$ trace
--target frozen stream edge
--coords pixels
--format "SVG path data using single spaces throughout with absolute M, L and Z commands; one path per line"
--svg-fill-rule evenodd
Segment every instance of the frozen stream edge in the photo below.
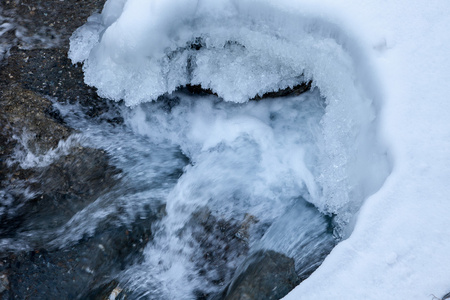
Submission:
M 351 233 L 354 218 L 364 199 L 378 189 L 389 172 L 389 166 L 384 149 L 377 139 L 375 115 L 378 108 L 372 102 L 379 100 L 376 83 L 371 76 L 363 54 L 357 44 L 335 25 L 325 20 L 294 13 L 287 13 L 282 7 L 261 1 L 257 10 L 246 2 L 233 6 L 229 1 L 221 1 L 218 5 L 201 4 L 194 6 L 188 0 L 182 4 L 187 8 L 180 16 L 173 8 L 172 3 L 155 3 L 154 8 L 141 1 L 108 1 L 102 14 L 93 16 L 87 24 L 75 32 L 71 40 L 71 57 L 74 62 L 84 61 L 85 81 L 99 88 L 100 95 L 117 100 L 124 99 L 127 105 L 135 106 L 139 103 L 154 100 L 159 96 L 174 91 L 178 86 L 186 84 L 198 84 L 211 89 L 226 101 L 242 103 L 258 94 L 293 85 L 301 79 L 312 80 L 326 102 L 325 114 L 321 121 L 321 137 L 316 142 L 319 150 L 317 170 L 312 171 L 313 180 L 302 177 L 308 191 L 306 198 L 322 212 L 335 215 L 341 235 L 347 236 Z M 199 145 L 202 151 L 214 146 L 218 141 L 203 140 Z M 175 233 L 185 221 L 176 219 L 178 225 L 169 223 Z M 224 30 L 222 23 L 234 25 Z M 193 43 L 199 43 L 200 47 L 191 48 Z M 191 153 L 188 146 L 185 153 Z M 145 36 L 153 36 L 149 41 Z

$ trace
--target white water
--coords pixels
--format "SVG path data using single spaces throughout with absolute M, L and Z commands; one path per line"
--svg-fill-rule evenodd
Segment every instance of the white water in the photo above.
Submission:
M 325 112 L 324 100 L 315 89 L 300 96 L 249 102 L 244 104 L 225 102 L 215 96 L 198 96 L 176 93 L 157 102 L 142 104 L 132 109 L 121 107 L 125 125 L 114 125 L 104 122 L 85 119 L 77 106 L 55 104 L 68 124 L 81 132 L 55 150 L 51 151 L 42 157 L 18 157 L 24 167 L 36 162 L 49 163 L 71 143 L 104 149 L 111 155 L 112 163 L 122 170 L 121 181 L 113 190 L 79 212 L 64 226 L 51 232 L 33 234 L 53 236 L 52 246 L 62 246 L 74 243 L 83 236 L 93 234 L 99 222 L 112 216 L 127 224 L 150 210 L 159 211 L 161 204 L 165 205 L 166 216 L 152 226 L 155 236 L 144 251 L 145 260 L 123 271 L 119 277 L 121 287 L 133 292 L 132 296 L 167 299 L 191 299 L 197 291 L 212 295 L 220 292 L 230 281 L 234 271 L 250 252 L 262 249 L 272 249 L 294 258 L 299 275 L 305 276 L 315 269 L 335 244 L 335 239 L 330 231 L 331 222 L 305 201 L 313 199 L 311 193 L 319 193 L 317 184 L 314 180 L 320 155 L 321 133 L 320 120 Z M 238 227 L 238 231 L 231 236 L 231 243 L 215 237 L 216 233 L 206 233 L 201 226 L 202 213 L 197 219 L 192 216 L 199 212 L 208 212 L 227 228 Z M 222 255 L 217 260 L 206 260 L 203 254 L 211 250 Z M 195 234 L 208 237 L 207 247 Z
M 72 36 L 69 56 L 75 62 L 84 62 L 85 82 L 98 88 L 100 95 L 118 101 L 123 99 L 130 108 L 124 112 L 127 126 L 132 129 L 133 135 L 145 138 L 153 145 L 179 148 L 190 160 L 183 173 L 173 186 L 167 186 L 160 200 L 166 204 L 167 216 L 155 225 L 156 237 L 145 250 L 145 261 L 122 274 L 122 281 L 128 288 L 150 298 L 189 299 L 197 289 L 210 293 L 219 292 L 218 287 L 212 283 L 222 276 L 211 273 L 199 276 L 198 243 L 190 234 L 193 214 L 207 207 L 216 218 L 244 222 L 249 214 L 259 220 L 251 228 L 248 244 L 251 251 L 261 248 L 274 249 L 296 258 L 297 269 L 302 266 L 302 259 L 332 244 L 331 236 L 324 235 L 328 226 L 322 216 L 305 205 L 301 197 L 313 204 L 322 213 L 335 215 L 335 228 L 342 237 L 351 233 L 354 219 L 365 199 L 379 188 L 389 172 L 385 150 L 378 139 L 376 115 L 380 100 L 377 87 L 358 44 L 332 23 L 306 13 L 292 12 L 266 1 L 180 1 L 109 0 L 101 15 L 95 15 Z M 249 102 L 250 98 L 275 90 L 286 88 L 312 79 L 314 91 L 297 97 Z M 197 84 L 216 92 L 218 96 L 191 96 L 173 92 L 185 84 Z M 146 174 L 147 162 L 140 152 L 129 147 L 137 165 L 146 166 L 141 172 L 128 172 L 130 180 L 151 180 Z M 139 205 L 151 194 L 151 188 L 137 198 L 121 200 Z M 305 237 L 310 235 L 317 239 L 311 242 L 318 249 L 304 248 Z M 244 258 L 238 255 L 230 260 L 229 269 L 235 268 Z M 130 168 L 125 157 L 123 168 Z
M 311 247 L 302 235 L 312 235 L 318 240 L 313 243 L 320 249 L 329 249 L 334 242 L 330 234 L 321 237 L 327 230 L 327 223 L 317 212 L 311 213 L 299 197 L 310 199 L 318 192 L 313 173 L 317 172 L 316 168 L 320 129 L 319 121 L 324 112 L 323 101 L 316 91 L 303 96 L 240 104 L 223 102 L 215 96 L 193 97 L 180 94 L 175 96 L 181 102 L 171 109 L 170 113 L 163 113 L 157 104 L 143 105 L 130 111 L 129 124 L 133 129 L 160 144 L 167 140 L 180 145 L 182 151 L 190 158 L 191 164 L 184 169 L 184 173 L 168 196 L 166 204 L 167 215 L 156 227 L 159 233 L 152 244 L 146 250 L 146 262 L 135 269 L 128 270 L 126 274 L 134 289 L 143 289 L 153 293 L 161 293 L 161 297 L 182 299 L 190 296 L 194 288 L 207 292 L 218 292 L 217 286 L 209 286 L 208 281 L 219 281 L 223 277 L 210 273 L 204 278 L 191 277 L 198 272 L 199 259 L 192 259 L 201 248 L 189 233 L 179 235 L 180 230 L 190 232 L 189 224 L 193 213 L 206 207 L 219 219 L 243 222 L 248 214 L 258 221 L 249 228 L 249 244 L 252 250 L 260 247 L 274 249 L 290 255 L 288 247 L 298 243 Z M 260 236 L 251 234 L 262 230 L 277 220 L 288 218 L 285 214 L 298 205 L 302 206 L 288 223 L 302 229 L 293 240 L 284 230 L 273 228 L 277 235 L 286 239 L 278 248 L 275 243 L 257 245 Z M 228 268 L 236 268 L 243 257 L 228 260 Z M 298 255 L 313 260 L 317 255 L 306 252 Z

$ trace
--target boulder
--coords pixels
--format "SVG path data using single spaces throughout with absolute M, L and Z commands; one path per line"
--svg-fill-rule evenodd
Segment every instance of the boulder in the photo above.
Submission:
M 145 216 L 140 216 L 130 225 L 115 225 L 111 220 L 98 226 L 93 236 L 84 238 L 72 246 L 66 246 L 60 249 L 49 250 L 42 248 L 29 251 L 24 251 L 9 254 L 1 259 L 0 270 L 0 299 L 90 299 L 101 300 L 106 299 L 117 287 L 117 273 L 138 260 L 143 249 L 152 237 L 151 224 L 154 220 L 153 212 Z M 1 277 L 7 274 L 7 279 Z
M 259 251 L 248 257 L 242 266 L 237 270 L 233 280 L 224 293 L 223 300 L 277 300 L 283 297 L 296 286 L 301 283 L 295 271 L 295 267 L 294 260 L 280 253 L 270 250 L 265 251 Z
M 3 135 L 5 139 L 10 139 L 14 135 L 18 137 L 28 136 L 27 145 L 28 150 L 36 154 L 42 154 L 53 148 L 57 147 L 59 141 L 65 139 L 72 133 L 72 129 L 64 125 L 63 121 L 53 109 L 51 101 L 29 90 L 24 89 L 16 85 L 12 85 L 2 92 L 0 100 L 0 124 L 4 130 Z

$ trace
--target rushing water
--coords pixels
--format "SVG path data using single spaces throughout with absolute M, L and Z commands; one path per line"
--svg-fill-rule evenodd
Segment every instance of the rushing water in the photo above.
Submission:
M 261 249 L 270 249 L 294 259 L 296 272 L 303 280 L 317 268 L 339 239 L 351 232 L 351 223 L 364 200 L 380 186 L 388 171 L 384 150 L 376 139 L 376 111 L 373 90 L 368 78 L 357 78 L 362 66 L 357 49 L 340 30 L 327 22 L 286 11 L 262 1 L 256 9 L 251 2 L 218 1 L 218 5 L 183 0 L 182 9 L 169 0 L 167 4 L 138 0 L 109 0 L 101 15 L 93 15 L 86 25 L 77 30 L 72 37 L 70 55 L 73 62 L 83 62 L 86 82 L 97 87 L 100 95 L 122 102 L 113 106 L 112 118 L 124 119 L 117 124 L 105 122 L 108 117 L 86 118 L 78 106 L 55 104 L 67 124 L 79 131 L 57 149 L 39 157 L 26 153 L 18 153 L 16 159 L 26 168 L 45 165 L 77 144 L 106 150 L 115 166 L 122 170 L 117 186 L 73 216 L 65 225 L 45 233 L 51 237 L 51 246 L 61 247 L 75 243 L 84 236 L 92 235 L 102 221 L 114 218 L 125 225 L 152 211 L 157 217 L 152 225 L 153 239 L 149 241 L 139 261 L 116 274 L 120 287 L 129 291 L 129 297 L 155 299 L 191 299 L 199 295 L 214 296 L 223 291 L 247 257 Z M 312 90 L 300 95 L 248 101 L 269 92 L 293 86 L 304 81 L 312 81 Z M 193 94 L 178 88 L 187 84 L 199 85 L 217 94 Z
M 123 287 L 150 298 L 185 299 L 199 291 L 211 295 L 218 293 L 229 283 L 235 270 L 249 254 L 261 249 L 271 249 L 295 259 L 297 272 L 305 276 L 314 270 L 335 244 L 330 221 L 307 202 L 319 187 L 314 183 L 320 152 L 320 120 L 323 116 L 325 104 L 318 91 L 314 90 L 298 96 L 253 101 L 242 104 L 226 102 L 213 95 L 202 96 L 179 92 L 153 103 L 146 103 L 132 109 L 121 107 L 124 124 L 118 125 L 84 119 L 75 106 L 58 106 L 69 125 L 83 132 L 78 138 L 85 145 L 106 149 L 111 156 L 113 163 L 123 171 L 120 187 L 77 214 L 60 233 L 56 243 L 64 244 L 94 230 L 99 221 L 120 213 L 124 222 L 128 222 L 145 209 L 164 207 L 164 216 L 152 226 L 155 237 L 146 247 L 143 261 L 124 271 L 120 276 Z M 207 253 L 213 253 L 217 258 L 208 258 Z

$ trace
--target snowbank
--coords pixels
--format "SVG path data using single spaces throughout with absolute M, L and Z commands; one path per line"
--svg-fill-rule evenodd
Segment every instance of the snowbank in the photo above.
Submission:
M 408 1 L 348 1 L 341 3 L 322 1 L 323 5 L 302 1 L 302 10 L 332 20 L 348 33 L 359 41 L 379 79 L 383 97 L 380 126 L 384 140 L 388 143 L 394 166 L 392 173 L 381 189 L 366 201 L 361 210 L 355 229 L 350 238 L 340 243 L 315 273 L 288 295 L 286 299 L 433 299 L 432 294 L 440 297 L 450 290 L 450 241 L 448 237 L 450 232 L 449 201 L 450 185 L 448 179 L 450 175 L 450 126 L 449 117 L 450 107 L 448 83 L 450 79 L 450 36 L 447 32 L 450 28 L 450 4 L 445 1 L 418 1 L 413 4 Z

